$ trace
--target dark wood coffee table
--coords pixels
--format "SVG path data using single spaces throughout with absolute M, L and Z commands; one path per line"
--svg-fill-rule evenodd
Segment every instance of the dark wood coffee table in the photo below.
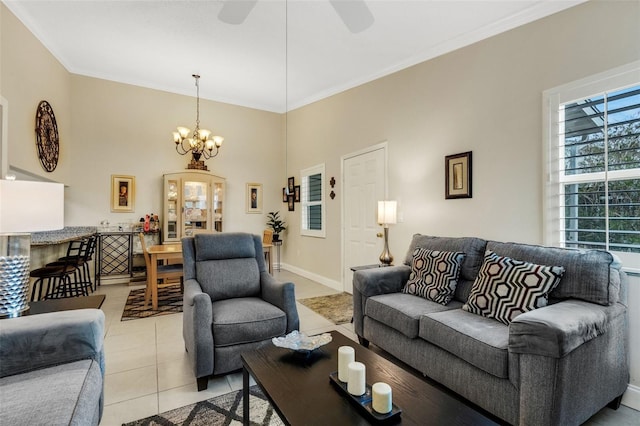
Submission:
M 99 309 L 102 305 L 105 299 L 105 295 L 92 295 L 86 296 L 56 299 L 49 299 L 38 301 L 30 302 L 28 310 L 22 313 L 22 315 L 32 315 L 46 313 L 69 310 L 83 309 L 92 308 Z
M 270 345 L 258 350 L 242 354 L 243 368 L 243 416 L 245 425 L 249 424 L 249 374 L 253 377 L 283 421 L 290 425 L 365 425 L 370 424 L 357 408 L 330 383 L 329 374 L 337 370 L 337 348 L 346 345 L 354 347 L 356 360 L 366 364 L 366 380 L 369 385 L 380 381 L 388 383 L 392 387 L 393 401 L 402 411 L 398 425 L 493 425 L 498 424 L 477 411 L 368 349 L 349 339 L 338 332 L 332 331 L 332 342 L 313 352 L 307 360 L 290 351 Z

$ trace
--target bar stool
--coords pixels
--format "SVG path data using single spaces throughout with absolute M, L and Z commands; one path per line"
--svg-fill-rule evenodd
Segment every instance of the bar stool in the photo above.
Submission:
M 96 289 L 91 277 L 89 264 L 95 251 L 97 240 L 97 235 L 91 235 L 91 236 L 82 240 L 79 249 L 74 248 L 74 252 L 58 259 L 58 261 L 49 263 L 45 266 L 61 266 L 66 260 L 76 261 L 77 272 L 74 276 L 76 286 L 81 286 L 84 294 L 88 295 L 90 291 L 95 291 Z
M 88 244 L 84 239 L 71 241 L 68 246 L 66 255 L 56 262 L 52 262 L 41 268 L 31 271 L 30 276 L 36 278 L 30 299 L 33 301 L 37 294 L 38 300 L 42 299 L 46 280 L 46 289 L 44 292 L 44 299 L 71 297 L 89 294 L 83 287 L 79 269 L 79 262 Z
M 91 278 L 89 263 L 93 260 L 93 256 L 96 250 L 98 238 L 98 234 L 95 234 L 90 237 L 90 243 L 84 265 L 85 265 L 87 275 L 89 279 L 89 282 L 92 286 L 93 291 L 97 291 L 97 281 L 92 281 Z
M 77 268 L 71 261 L 67 261 L 62 264 L 57 266 L 47 266 L 36 269 L 30 272 L 30 277 L 36 278 L 31 295 L 31 301 L 43 299 L 43 288 L 46 286 L 44 293 L 44 299 L 67 297 L 72 297 L 72 283 L 71 276 L 76 273 Z

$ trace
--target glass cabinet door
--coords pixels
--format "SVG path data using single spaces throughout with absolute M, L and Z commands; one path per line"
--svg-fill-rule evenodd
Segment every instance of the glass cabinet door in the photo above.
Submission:
M 209 203 L 208 182 L 185 180 L 183 186 L 183 210 L 184 214 L 183 227 L 184 225 L 183 235 L 188 236 L 192 235 L 192 230 L 204 230 L 211 229 L 209 225 L 209 213 L 208 209 Z
M 165 195 L 166 199 L 165 204 L 166 202 L 166 226 L 165 224 L 166 239 L 176 240 L 179 238 L 178 233 L 178 217 L 179 213 L 178 208 L 178 196 L 179 182 L 175 179 L 168 179 L 165 186 L 166 193 Z
M 226 180 L 221 177 L 193 170 L 188 172 L 164 174 L 164 190 L 163 199 L 164 207 L 162 237 L 162 244 L 179 243 L 182 238 L 194 235 L 195 231 L 209 232 L 214 230 L 219 232 L 223 232 L 223 205 Z
M 222 208 L 224 196 L 224 182 L 213 182 L 213 210 L 214 218 L 213 216 L 214 224 L 214 229 L 219 232 L 222 232 L 223 214 L 222 215 L 223 210 Z

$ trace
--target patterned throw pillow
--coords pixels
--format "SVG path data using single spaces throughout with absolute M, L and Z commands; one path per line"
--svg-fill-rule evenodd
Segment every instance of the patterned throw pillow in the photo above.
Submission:
M 469 312 L 496 319 L 501 322 L 508 325 L 518 315 L 548 305 L 548 295 L 558 284 L 565 270 L 559 266 L 544 266 L 500 256 L 487 249 L 483 264 L 473 285 L 467 303 L 463 304 L 463 309 Z
M 409 294 L 413 294 L 430 300 L 443 305 L 447 305 L 454 295 L 460 271 L 460 267 L 466 254 L 459 252 L 434 251 L 421 248 L 416 248 L 413 253 L 412 264 L 412 270 L 408 280 L 402 291 Z

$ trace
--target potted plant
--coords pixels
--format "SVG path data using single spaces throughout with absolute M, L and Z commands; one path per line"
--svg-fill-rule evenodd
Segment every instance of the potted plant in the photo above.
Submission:
M 279 236 L 280 232 L 286 230 L 285 222 L 279 218 L 279 211 L 274 212 L 269 212 L 267 216 L 268 217 L 267 226 L 271 228 L 274 232 L 273 237 L 273 241 L 279 241 Z

